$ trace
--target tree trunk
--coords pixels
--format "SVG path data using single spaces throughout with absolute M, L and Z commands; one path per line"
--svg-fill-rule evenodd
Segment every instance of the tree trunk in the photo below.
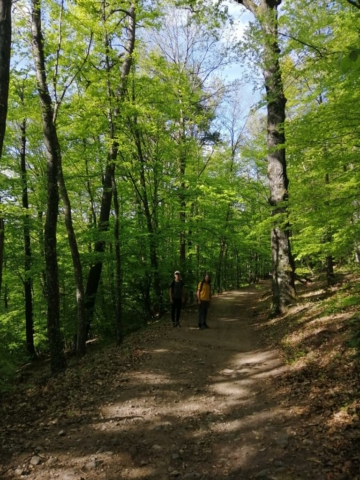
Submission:
M 118 144 L 115 139 L 116 135 L 116 128 L 114 120 L 118 114 L 118 108 L 108 110 L 109 137 L 111 144 L 108 155 L 103 182 L 103 189 L 98 227 L 99 233 L 107 231 L 109 227 L 110 212 L 112 200 L 112 181 L 115 171 L 115 167 L 118 151 Z M 127 13 L 128 17 L 128 40 L 125 50 L 127 52 L 121 69 L 119 87 L 116 96 L 108 84 L 108 94 L 109 98 L 115 95 L 115 99 L 118 105 L 123 101 L 126 91 L 127 78 L 130 72 L 135 45 L 136 23 L 136 14 L 135 7 L 133 4 Z M 94 251 L 99 254 L 99 259 L 90 269 L 87 281 L 85 297 L 85 302 L 87 329 L 87 335 L 88 335 L 94 312 L 96 297 L 101 276 L 103 262 L 101 257 L 105 250 L 105 241 L 100 240 L 95 243 Z M 107 70 L 109 74 L 111 69 L 109 57 L 108 56 L 106 58 Z M 105 3 L 103 3 L 103 22 L 106 17 L 105 7 Z M 105 43 L 106 51 L 110 48 L 107 37 Z
M 9 82 L 10 74 L 11 39 L 12 34 L 11 29 L 11 12 L 12 0 L 0 0 L 0 156 L 1 158 L 3 147 L 4 139 L 6 128 L 6 124 L 8 105 Z
M 116 291 L 115 295 L 116 315 L 116 342 L 118 346 L 122 344 L 123 340 L 122 310 L 122 277 L 121 258 L 120 235 L 120 213 L 117 189 L 116 184 L 115 178 L 113 176 L 113 193 L 114 199 L 115 221 L 114 229 L 115 247 L 116 269 Z
M 46 278 L 47 292 L 47 322 L 51 362 L 51 369 L 53 373 L 66 369 L 66 361 L 64 353 L 64 343 L 60 326 L 60 304 L 59 281 L 57 254 L 57 242 L 56 237 L 59 201 L 58 178 L 58 170 L 60 162 L 60 149 L 57 134 L 53 120 L 53 108 L 51 99 L 48 89 L 45 66 L 44 45 L 41 27 L 41 6 L 39 0 L 32 0 L 31 26 L 32 30 L 32 47 L 35 64 L 36 77 L 42 112 L 42 119 L 47 161 L 47 205 L 44 242 L 45 242 Z
M 76 342 L 76 352 L 78 356 L 83 356 L 86 352 L 86 342 L 87 334 L 85 310 L 85 301 L 82 266 L 80 255 L 72 220 L 71 203 L 67 191 L 63 175 L 61 157 L 59 157 L 59 186 L 61 195 L 64 205 L 65 223 L 72 257 L 76 290 L 77 312 L 78 320 Z
M 294 283 L 295 277 L 295 268 L 290 245 L 287 207 L 288 193 L 288 180 L 286 166 L 284 125 L 286 116 L 285 111 L 286 99 L 284 93 L 279 62 L 278 27 L 277 9 L 282 0 L 261 0 L 256 3 L 252 0 L 237 0 L 254 14 L 261 26 L 264 37 L 264 60 L 263 73 L 265 81 L 267 110 L 267 123 L 268 173 L 270 192 L 269 202 L 272 207 L 273 225 L 271 232 L 272 266 L 273 271 L 272 276 L 272 315 L 277 315 L 283 313 L 288 305 L 293 301 L 296 296 Z
M 290 245 L 287 215 L 288 186 L 289 182 L 286 169 L 284 124 L 285 120 L 285 108 L 286 100 L 284 94 L 278 57 L 280 52 L 277 40 L 277 11 L 270 11 L 268 15 L 269 25 L 265 25 L 265 33 L 269 35 L 265 48 L 265 65 L 264 72 L 267 100 L 267 126 L 268 134 L 267 138 L 268 154 L 268 173 L 270 189 L 270 204 L 273 208 L 272 213 L 274 217 L 274 226 L 271 232 L 273 278 L 272 286 L 273 292 L 273 314 L 283 313 L 286 306 L 294 300 L 295 296 L 294 276 L 295 268 Z
M 23 229 L 24 241 L 25 272 L 24 285 L 25 307 L 26 333 L 26 342 L 28 354 L 32 357 L 36 357 L 34 342 L 33 310 L 32 287 L 31 271 L 32 257 L 30 230 L 30 218 L 29 214 L 25 214 Z M 26 172 L 26 120 L 24 119 L 20 127 L 21 131 L 20 164 L 22 183 L 22 206 L 24 211 L 28 211 L 29 206 L 28 201 L 27 170 Z M 23 102 L 23 97 L 21 99 Z
M 181 119 L 181 130 L 179 136 L 180 153 L 179 166 L 180 187 L 179 198 L 179 205 L 180 211 L 179 210 L 180 230 L 180 238 L 179 261 L 179 267 L 182 274 L 185 274 L 186 264 L 186 195 L 185 193 L 186 189 L 186 185 L 184 180 L 185 176 L 186 168 L 186 151 L 185 146 L 186 138 L 184 121 L 185 120 Z
M 2 281 L 3 271 L 4 251 L 5 241 L 5 224 L 4 219 L 0 217 L 0 294 L 1 292 Z
M 9 82 L 10 76 L 11 39 L 12 34 L 11 21 L 11 12 L 12 0 L 0 0 L 0 159 L 2 155 L 5 134 L 8 105 Z M 5 238 L 4 230 L 5 224 L 4 219 L 0 217 L 0 291 L 1 293 L 3 266 L 3 262 Z
M 152 308 L 152 316 L 161 316 L 164 310 L 163 303 L 163 297 L 160 278 L 158 260 L 156 236 L 156 223 L 154 228 L 154 225 L 153 221 L 154 213 L 150 211 L 150 209 L 146 187 L 145 168 L 145 160 L 143 156 L 141 145 L 141 140 L 139 136 L 135 125 L 135 139 L 137 147 L 140 164 L 140 182 L 141 190 L 140 199 L 143 206 L 149 238 L 150 261 L 153 274 L 154 289 L 156 298 L 156 306 Z
M 334 282 L 335 275 L 334 274 L 334 264 L 333 257 L 334 256 L 330 255 L 326 257 L 326 269 L 327 281 L 328 285 L 332 285 Z

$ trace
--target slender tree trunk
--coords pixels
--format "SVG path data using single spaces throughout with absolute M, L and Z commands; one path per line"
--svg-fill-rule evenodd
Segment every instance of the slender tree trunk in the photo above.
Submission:
M 78 356 L 83 356 L 86 352 L 86 339 L 87 335 L 85 309 L 85 301 L 82 266 L 80 255 L 72 220 L 71 203 L 68 195 L 62 170 L 61 157 L 59 159 L 59 187 L 64 206 L 65 225 L 66 227 L 73 264 L 76 289 L 77 313 L 78 318 L 77 333 L 76 352 Z
M 0 158 L 3 150 L 4 139 L 6 128 L 6 124 L 8 105 L 9 82 L 10 76 L 11 36 L 12 38 L 11 14 L 12 0 L 0 0 Z
M 118 151 L 118 144 L 115 139 L 116 137 L 116 131 L 115 120 L 118 114 L 118 110 L 119 106 L 125 97 L 127 80 L 132 64 L 135 45 L 136 25 L 136 12 L 135 5 L 132 5 L 127 13 L 128 19 L 128 40 L 126 46 L 126 55 L 121 69 L 118 89 L 116 93 L 113 92 L 109 79 L 108 88 L 108 95 L 110 104 L 115 100 L 118 107 L 114 109 L 110 107 L 108 113 L 109 137 L 111 144 L 108 155 L 103 182 L 103 189 L 98 226 L 98 230 L 100 234 L 108 230 L 113 191 L 112 188 L 112 181 L 115 171 L 115 167 Z M 99 259 L 90 269 L 87 281 L 85 296 L 85 302 L 87 329 L 87 334 L 89 333 L 90 327 L 94 312 L 96 297 L 101 276 L 103 262 L 101 257 L 105 250 L 105 240 L 100 240 L 95 243 L 94 251 L 98 254 Z M 107 54 L 106 58 L 107 70 L 110 75 L 111 68 L 109 58 Z M 108 38 L 105 38 L 105 47 L 108 52 L 110 47 Z M 105 5 L 103 2 L 103 22 L 106 18 Z M 110 98 L 114 99 L 110 102 Z
M 179 205 L 180 209 L 179 214 L 179 218 L 181 227 L 180 234 L 179 266 L 180 270 L 184 275 L 186 267 L 186 201 L 185 192 L 186 186 L 184 181 L 186 169 L 186 157 L 185 146 L 186 138 L 184 121 L 185 120 L 181 119 L 181 131 L 179 137 L 180 150 L 179 169 L 180 182 Z
M 257 3 L 253 0 L 237 0 L 254 14 L 261 26 L 264 37 L 264 62 L 263 71 L 265 82 L 267 110 L 267 136 L 268 158 L 268 173 L 270 192 L 269 202 L 272 207 L 273 225 L 271 232 L 272 266 L 273 271 L 272 282 L 272 294 L 273 300 L 272 315 L 277 315 L 285 311 L 287 305 L 291 303 L 296 296 L 294 281 L 295 277 L 295 267 L 291 250 L 289 235 L 287 207 L 289 181 L 287 175 L 285 151 L 285 138 L 284 125 L 286 116 L 285 111 L 286 100 L 283 87 L 279 59 L 278 28 L 277 9 L 282 0 L 261 0 Z
M 58 170 L 60 162 L 60 148 L 56 130 L 53 120 L 53 108 L 51 99 L 48 89 L 45 66 L 44 47 L 41 25 L 41 5 L 39 0 L 32 0 L 31 26 L 32 30 L 32 47 L 35 64 L 36 77 L 42 111 L 42 119 L 47 161 L 47 205 L 44 242 L 45 242 L 46 278 L 47 290 L 47 322 L 51 361 L 51 369 L 53 373 L 66 369 L 66 361 L 64 351 L 64 343 L 60 326 L 60 301 L 56 235 L 59 203 L 58 176 Z
M 145 160 L 143 156 L 141 145 L 141 139 L 140 139 L 135 126 L 135 136 L 138 153 L 138 158 L 140 162 L 140 180 L 141 192 L 140 196 L 144 211 L 149 239 L 150 259 L 154 282 L 154 289 L 157 302 L 156 308 L 152 308 L 153 315 L 161 316 L 164 310 L 163 303 L 163 297 L 160 278 L 156 236 L 156 224 L 154 229 L 153 219 L 152 221 L 154 213 L 150 211 L 150 208 L 147 194 L 145 172 Z
M 120 212 L 117 189 L 115 178 L 113 176 L 113 192 L 114 200 L 115 222 L 114 229 L 115 247 L 116 269 L 116 292 L 115 296 L 116 314 L 116 342 L 118 346 L 122 344 L 123 340 L 122 308 L 122 277 L 121 258 L 120 235 Z
M 44 212 L 40 209 L 38 209 L 37 214 L 37 219 L 39 227 L 38 230 L 38 242 L 41 254 L 44 259 L 45 256 L 45 244 L 44 237 L 43 220 L 43 216 Z M 47 297 L 46 273 L 46 268 L 41 270 L 40 277 L 41 281 L 40 279 L 41 284 L 43 297 L 46 299 Z
M 327 255 L 326 258 L 326 273 L 328 286 L 334 283 L 334 277 L 335 279 L 334 270 L 334 260 L 332 255 Z M 325 241 L 326 243 L 331 244 L 331 243 L 333 236 L 331 231 L 331 227 L 330 225 L 327 229 Z M 330 182 L 330 177 L 328 173 L 325 176 L 325 183 L 327 186 Z M 325 202 L 325 206 L 326 205 L 330 202 Z
M 115 166 L 115 160 L 117 155 L 117 146 L 116 149 L 112 149 L 108 154 L 108 160 L 103 181 L 103 188 L 98 227 L 98 231 L 100 235 L 108 230 L 109 226 L 110 213 L 112 200 L 112 190 L 111 179 L 114 174 Z M 90 335 L 89 334 L 91 323 L 93 317 L 97 293 L 100 281 L 103 263 L 102 258 L 99 256 L 99 260 L 91 266 L 87 280 L 85 295 L 86 327 L 86 336 Z M 98 240 L 95 244 L 94 251 L 98 254 L 103 254 L 105 251 L 105 240 Z M 111 163 L 112 158 L 114 161 Z
M 28 354 L 32 357 L 36 357 L 34 342 L 33 308 L 31 271 L 32 257 L 30 230 L 30 218 L 29 214 L 25 214 L 23 229 L 24 240 L 25 274 L 24 285 L 25 307 L 26 333 L 26 342 Z M 28 201 L 27 170 L 26 172 L 26 120 L 24 119 L 20 127 L 21 131 L 20 164 L 22 181 L 22 204 L 24 211 L 28 211 L 29 206 Z M 21 99 L 23 102 L 23 97 Z
M 11 12 L 12 0 L 0 0 L 0 159 L 2 155 L 5 134 L 8 105 L 9 82 L 10 76 L 10 67 L 11 45 L 12 30 L 11 21 Z M 1 292 L 3 269 L 3 263 L 5 239 L 5 223 L 3 218 L 0 218 L 0 292 Z
M 5 223 L 4 219 L 0 216 L 0 294 L 1 292 L 2 281 L 3 271 L 4 251 L 5 241 Z

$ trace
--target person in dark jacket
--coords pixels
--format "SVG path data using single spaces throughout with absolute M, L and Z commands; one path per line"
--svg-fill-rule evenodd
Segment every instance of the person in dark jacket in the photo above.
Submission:
M 183 281 L 181 279 L 180 273 L 177 269 L 174 274 L 174 279 L 171 283 L 169 287 L 169 294 L 171 306 L 171 316 L 173 327 L 180 327 L 180 317 L 182 306 L 185 301 L 185 289 Z

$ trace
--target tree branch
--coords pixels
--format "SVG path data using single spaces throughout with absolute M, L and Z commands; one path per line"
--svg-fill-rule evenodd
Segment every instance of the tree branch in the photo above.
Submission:
M 324 52 L 319 48 L 313 45 L 307 43 L 303 41 L 298 38 L 294 37 L 291 35 L 279 32 L 279 35 L 289 38 L 297 42 L 314 50 L 322 57 L 324 56 Z
M 358 9 L 360 9 L 360 5 L 359 0 L 347 0 L 349 4 L 350 4 L 357 8 Z

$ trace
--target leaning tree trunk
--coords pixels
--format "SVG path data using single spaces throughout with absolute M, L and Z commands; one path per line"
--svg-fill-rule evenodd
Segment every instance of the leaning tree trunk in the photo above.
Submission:
M 115 171 L 115 167 L 118 151 L 118 144 L 115 139 L 117 134 L 116 129 L 116 118 L 118 114 L 118 107 L 114 108 L 109 108 L 108 114 L 109 136 L 110 144 L 103 182 L 103 190 L 101 202 L 98 229 L 100 233 L 108 230 L 113 191 L 112 188 L 112 181 Z M 114 95 L 115 97 L 110 103 L 114 100 L 119 106 L 125 97 L 127 78 L 130 72 L 135 47 L 136 21 L 136 12 L 135 7 L 133 4 L 127 12 L 128 20 L 128 40 L 126 46 L 126 54 L 121 68 L 119 86 L 115 95 L 110 84 L 108 86 L 108 91 L 109 101 Z M 88 276 L 85 295 L 86 299 L 85 304 L 87 323 L 87 335 L 88 335 L 94 312 L 95 303 L 102 270 L 102 255 L 105 251 L 105 241 L 101 239 L 96 242 L 94 250 L 98 255 L 99 260 L 91 266 Z M 108 74 L 110 74 L 111 66 L 110 58 L 106 54 L 106 66 Z M 105 37 L 105 48 L 108 53 L 110 47 L 109 40 Z M 103 22 L 106 19 L 105 2 L 103 2 Z
M 59 204 L 58 171 L 60 160 L 60 147 L 55 126 L 53 120 L 53 107 L 48 88 L 45 67 L 44 44 L 41 26 L 41 6 L 39 0 L 32 0 L 31 28 L 32 32 L 32 47 L 35 65 L 36 77 L 42 112 L 42 119 L 47 161 L 47 206 L 44 241 L 45 245 L 46 276 L 47 294 L 47 322 L 51 362 L 51 369 L 53 373 L 66 369 L 66 361 L 64 351 L 64 343 L 60 326 L 60 299 L 56 236 Z
M 272 266 L 273 271 L 272 280 L 272 293 L 273 299 L 272 314 L 276 315 L 283 312 L 296 296 L 294 282 L 295 268 L 290 245 L 287 207 L 288 193 L 288 180 L 286 168 L 284 123 L 286 118 L 285 111 L 286 100 L 283 87 L 279 60 L 278 27 L 277 9 L 282 0 L 261 0 L 257 2 L 253 0 L 236 0 L 254 14 L 260 24 L 263 34 L 263 49 L 264 53 L 263 70 L 266 92 L 267 114 L 268 173 L 270 192 L 269 202 L 272 207 L 273 225 L 271 232 Z
M 78 319 L 76 341 L 76 353 L 79 357 L 85 355 L 86 351 L 86 337 L 87 330 L 86 326 L 85 305 L 85 299 L 82 268 L 80 254 L 73 225 L 71 203 L 68 194 L 62 168 L 61 155 L 59 161 L 59 170 L 58 174 L 60 191 L 64 206 L 65 225 L 66 227 L 73 264 L 76 289 L 77 313 Z

